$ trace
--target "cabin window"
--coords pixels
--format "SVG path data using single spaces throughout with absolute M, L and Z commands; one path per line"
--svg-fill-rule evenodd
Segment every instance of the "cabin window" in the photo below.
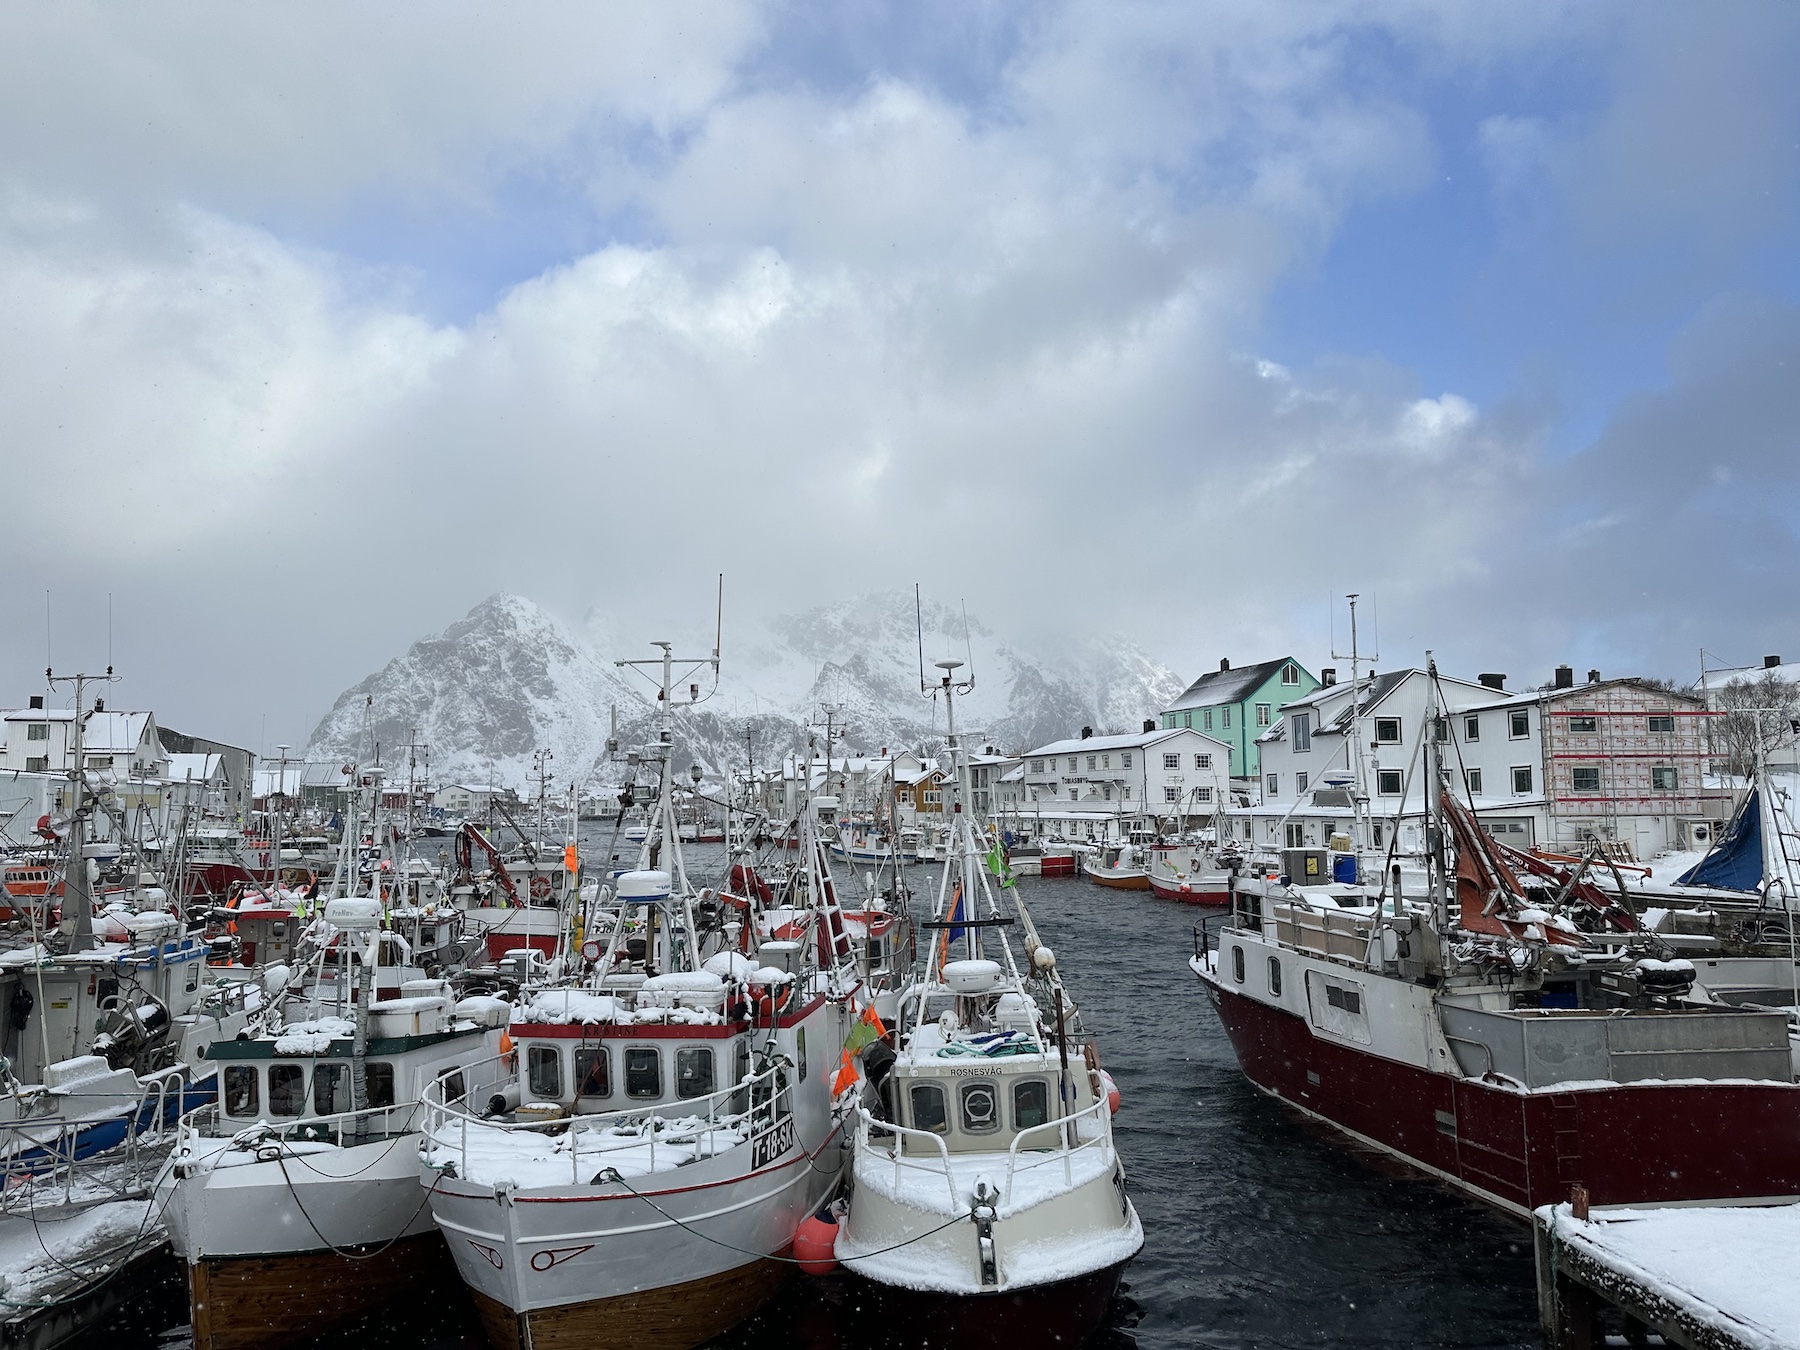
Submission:
M 232 1065 L 224 1069 L 224 1094 L 226 1114 L 234 1116 L 255 1116 L 259 1110 L 259 1096 L 258 1073 L 254 1066 Z
M 979 1081 L 962 1084 L 959 1089 L 959 1102 L 963 1131 L 977 1134 L 994 1132 L 1000 1126 L 997 1088 L 993 1083 Z
M 1379 744 L 1401 744 L 1401 718 L 1375 718 L 1375 742 Z
M 1328 1005 L 1354 1015 L 1360 1015 L 1362 1011 L 1362 1003 L 1360 991 L 1328 982 L 1326 986 L 1326 996 Z
M 1379 795 L 1397 796 L 1401 795 L 1403 788 L 1403 774 L 1401 770 L 1389 769 L 1378 770 L 1377 777 L 1377 791 Z
M 528 1086 L 532 1095 L 541 1098 L 559 1098 L 561 1094 L 561 1058 L 557 1048 L 549 1046 L 531 1046 L 528 1051 Z
M 662 1096 L 660 1055 L 654 1047 L 630 1047 L 625 1052 L 625 1083 L 627 1095 L 632 1098 L 653 1099 Z
M 914 1129 L 945 1135 L 949 1131 L 945 1096 L 942 1088 L 934 1084 L 916 1084 L 910 1090 L 910 1110 Z
M 1236 982 L 1243 983 L 1245 979 L 1245 964 L 1244 949 L 1240 946 L 1233 946 L 1232 952 L 1233 977 Z
M 1272 996 L 1279 997 L 1282 991 L 1282 972 L 1279 957 L 1269 956 L 1268 963 L 1269 992 Z
M 314 1069 L 313 1080 L 313 1113 L 323 1117 L 352 1109 L 348 1080 L 350 1066 L 342 1063 L 317 1063 Z
M 592 1047 L 582 1047 L 575 1050 L 573 1060 L 574 1076 L 577 1083 L 576 1096 L 582 1098 L 605 1098 L 611 1096 L 609 1061 L 605 1046 Z
M 1673 733 L 1675 729 L 1675 720 L 1673 715 L 1652 715 L 1647 718 L 1647 731 L 1653 734 L 1662 733 Z
M 802 1078 L 807 1074 L 807 1055 L 805 1030 L 803 1026 L 796 1031 L 796 1056 L 798 1071 Z
M 1016 1130 L 1024 1130 L 1045 1124 L 1049 1118 L 1049 1088 L 1047 1082 L 1040 1080 L 1028 1080 L 1015 1083 L 1012 1089 L 1014 1124 Z
M 395 1069 L 393 1063 L 371 1062 L 365 1066 L 365 1092 L 367 1105 L 371 1108 L 384 1108 L 394 1106 L 396 1102 L 395 1085 Z
M 676 1058 L 677 1096 L 684 1099 L 708 1096 L 714 1089 L 714 1057 L 712 1049 L 707 1047 L 688 1047 L 678 1050 Z
M 445 1102 L 460 1101 L 464 1096 L 467 1089 L 459 1066 L 439 1074 L 437 1081 L 442 1085 L 442 1097 Z
M 298 1116 L 304 1114 L 306 1103 L 305 1078 L 305 1066 L 298 1064 L 274 1064 L 269 1069 L 269 1109 L 273 1116 Z

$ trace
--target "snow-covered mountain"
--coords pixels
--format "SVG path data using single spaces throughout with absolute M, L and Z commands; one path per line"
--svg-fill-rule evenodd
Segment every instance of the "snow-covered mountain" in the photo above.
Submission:
M 440 634 L 425 638 L 341 696 L 309 739 L 308 756 L 369 758 L 377 741 L 387 759 L 414 734 L 429 747 L 436 781 L 484 781 L 525 788 L 536 749 L 551 749 L 557 782 L 605 781 L 612 776 L 604 753 L 612 709 L 618 708 L 623 745 L 644 739 L 654 719 L 650 686 L 631 682 L 611 665 L 615 656 L 652 653 L 599 651 L 595 639 L 613 646 L 612 626 L 590 614 L 584 636 L 523 597 L 496 594 Z M 876 593 L 762 624 L 744 637 L 727 632 L 718 696 L 676 719 L 681 752 L 714 773 L 745 763 L 747 738 L 761 764 L 805 745 L 807 723 L 821 723 L 828 705 L 855 749 L 931 745 L 943 739 L 942 706 L 920 694 L 921 643 L 911 594 Z M 923 607 L 923 659 L 928 680 L 942 675 L 933 663 L 951 657 L 973 670 L 977 688 L 958 704 L 959 727 L 968 740 L 1017 751 L 1093 726 L 1098 731 L 1132 729 L 1182 691 L 1183 680 L 1122 639 L 1037 643 L 1038 652 L 1001 636 L 961 610 L 930 602 Z

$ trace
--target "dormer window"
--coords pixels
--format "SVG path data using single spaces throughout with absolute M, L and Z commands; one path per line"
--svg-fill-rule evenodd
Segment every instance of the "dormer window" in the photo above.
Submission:
M 1294 686 L 1300 683 L 1298 667 L 1294 664 L 1290 662 L 1283 667 L 1281 675 L 1281 683 L 1285 686 Z

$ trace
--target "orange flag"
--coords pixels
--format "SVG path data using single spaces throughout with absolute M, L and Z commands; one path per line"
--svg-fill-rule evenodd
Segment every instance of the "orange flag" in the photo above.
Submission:
M 578 858 L 576 843 L 570 842 L 565 847 L 563 858 L 564 868 L 572 874 L 578 871 Z

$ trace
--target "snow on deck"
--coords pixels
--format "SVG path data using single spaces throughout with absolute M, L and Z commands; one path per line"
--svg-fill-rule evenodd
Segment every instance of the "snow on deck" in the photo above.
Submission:
M 1575 1219 L 1567 1204 L 1538 1210 L 1539 1225 L 1547 1225 L 1556 1242 L 1575 1251 L 1642 1290 L 1665 1301 L 1726 1344 L 1750 1346 L 1758 1350 L 1800 1350 L 1800 1280 L 1791 1279 L 1795 1251 L 1800 1251 L 1800 1203 L 1765 1206 L 1674 1207 L 1594 1211 L 1587 1221 Z
M 704 1117 L 654 1118 L 639 1125 L 604 1126 L 578 1125 L 554 1137 L 536 1129 L 511 1129 L 469 1120 L 465 1131 L 461 1121 L 443 1124 L 427 1140 L 421 1152 L 425 1166 L 439 1169 L 453 1163 L 460 1177 L 484 1186 L 510 1183 L 522 1189 L 591 1184 L 599 1170 L 612 1167 L 627 1179 L 667 1171 L 726 1152 L 746 1142 L 749 1135 L 723 1122 L 709 1125 Z
M 69 1297 L 92 1279 L 102 1277 L 133 1256 L 153 1249 L 166 1242 L 166 1233 L 149 1200 L 120 1200 L 96 1205 L 59 1216 L 56 1208 L 39 1209 L 36 1219 L 10 1216 L 0 1221 L 0 1298 L 14 1310 Z
M 1009 1167 L 1007 1152 L 950 1152 L 947 1183 L 944 1156 L 933 1152 L 905 1152 L 897 1171 L 888 1141 L 876 1141 L 856 1154 L 856 1184 L 919 1209 L 948 1216 L 966 1213 L 978 1183 L 985 1180 L 990 1188 L 1006 1197 Z M 1114 1151 L 1104 1138 L 1104 1125 L 1091 1117 L 1077 1120 L 1079 1146 L 1068 1152 L 1057 1147 L 1056 1133 L 1043 1129 L 1032 1136 L 1043 1148 L 1022 1148 L 1011 1156 L 1011 1195 L 995 1207 L 998 1217 L 1007 1218 L 1109 1173 L 1115 1161 Z

